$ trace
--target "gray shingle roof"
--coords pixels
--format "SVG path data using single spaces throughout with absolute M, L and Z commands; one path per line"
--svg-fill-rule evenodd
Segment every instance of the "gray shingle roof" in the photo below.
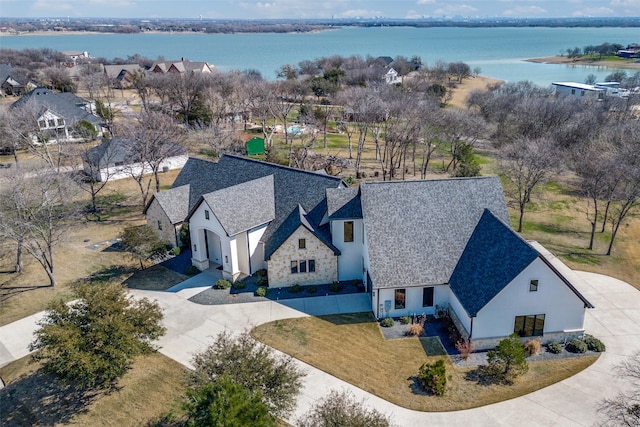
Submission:
M 216 217 L 229 236 L 232 236 L 260 225 L 266 224 L 275 218 L 274 188 L 274 179 L 272 174 L 267 176 L 205 194 L 203 198 L 209 206 Z
M 274 185 L 275 217 L 269 225 L 262 238 L 266 245 L 265 251 L 270 250 L 269 242 L 273 234 L 277 231 L 285 234 L 293 232 L 284 225 L 285 229 L 279 230 L 293 210 L 300 204 L 306 213 L 306 218 L 314 225 L 319 223 L 326 210 L 325 194 L 327 188 L 334 188 L 344 185 L 340 178 L 287 167 L 231 155 L 223 155 L 217 163 L 193 158 L 189 159 L 176 179 L 172 187 L 191 184 L 189 200 L 189 209 L 193 208 L 202 195 L 266 176 L 273 175 Z M 324 234 L 326 240 L 326 230 L 321 228 L 316 231 Z
M 140 65 L 136 64 L 122 64 L 118 65 L 103 65 L 104 72 L 109 78 L 114 79 L 120 76 L 123 70 L 124 71 L 131 73 L 144 70 Z
M 477 177 L 419 181 L 393 181 L 361 184 L 362 208 L 371 269 L 369 273 L 376 288 L 397 287 L 447 283 L 473 231 L 485 208 L 490 209 L 501 221 L 508 222 L 509 218 L 501 186 L 498 177 Z
M 317 237 L 322 242 L 332 250 L 335 255 L 340 255 L 340 250 L 335 247 L 326 233 L 322 232 L 319 227 L 312 224 L 307 217 L 307 215 L 302 206 L 298 205 L 285 220 L 279 228 L 274 232 L 265 249 L 265 259 L 269 259 L 274 252 L 291 236 L 291 234 L 301 226 L 303 226 Z
M 188 213 L 188 205 L 190 190 L 190 185 L 187 184 L 182 186 L 169 189 L 169 190 L 158 192 L 154 196 L 166 214 L 172 224 L 178 224 L 183 222 Z
M 326 190 L 327 204 L 327 213 L 329 220 L 348 219 L 362 219 L 362 212 L 359 188 L 350 188 L 330 188 Z
M 103 125 L 104 121 L 99 117 L 82 108 L 88 102 L 71 93 L 57 93 L 45 88 L 39 87 L 27 93 L 11 105 L 12 109 L 32 103 L 38 109 L 41 115 L 44 111 L 49 110 L 65 119 L 68 125 L 74 124 L 81 120 L 85 120 L 96 125 Z
M 451 289 L 458 299 L 469 316 L 473 317 L 521 272 L 539 256 L 538 252 L 507 225 L 494 216 L 489 210 L 485 209 L 484 213 L 475 228 L 454 270 L 449 282 Z
M 96 165 L 104 166 L 118 162 L 129 163 L 133 163 L 141 161 L 138 153 L 134 151 L 133 144 L 128 137 L 115 137 L 100 144 L 88 150 L 86 157 L 87 160 Z M 189 153 L 187 149 L 177 144 L 167 144 L 164 148 L 166 153 L 171 153 L 171 157 L 176 156 L 185 156 Z

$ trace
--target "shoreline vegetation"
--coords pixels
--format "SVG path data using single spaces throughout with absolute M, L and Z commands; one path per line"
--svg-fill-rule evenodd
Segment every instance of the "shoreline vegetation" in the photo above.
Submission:
M 564 56 L 551 56 L 547 57 L 526 59 L 524 61 L 529 62 L 547 64 L 572 65 L 581 66 L 591 66 L 613 68 L 640 69 L 640 63 L 635 59 L 604 59 L 602 60 L 590 58 L 571 58 Z

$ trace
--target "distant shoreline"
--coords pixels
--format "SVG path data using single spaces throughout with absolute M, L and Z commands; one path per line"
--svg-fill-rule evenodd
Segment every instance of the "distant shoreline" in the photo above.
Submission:
M 627 60 L 603 60 L 581 59 L 570 58 L 563 56 L 553 56 L 549 57 L 525 59 L 528 62 L 548 64 L 570 65 L 585 66 L 591 66 L 611 68 L 617 68 L 636 69 L 640 70 L 640 62 L 634 62 Z

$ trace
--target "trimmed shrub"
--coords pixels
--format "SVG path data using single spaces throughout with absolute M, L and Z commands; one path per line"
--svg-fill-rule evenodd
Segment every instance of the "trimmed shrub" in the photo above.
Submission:
M 268 277 L 266 276 L 258 276 L 256 280 L 256 284 L 259 286 L 268 286 Z
M 295 284 L 294 285 L 288 288 L 288 292 L 291 293 L 295 294 L 299 293 L 303 290 L 300 284 Z
M 175 256 L 176 256 L 180 255 L 181 251 L 180 247 L 173 247 L 171 250 L 172 254 Z
M 317 292 L 317 287 L 315 286 L 310 286 L 306 288 L 306 292 L 312 294 Z
M 200 270 L 196 267 L 192 265 L 189 265 L 185 270 L 185 275 L 192 276 L 197 274 L 200 273 Z
M 237 280 L 232 284 L 232 288 L 237 290 L 242 289 L 243 289 L 247 286 L 246 285 L 243 281 L 239 280 Z
M 525 352 L 530 356 L 533 356 L 538 354 L 541 348 L 541 341 L 537 339 L 530 339 L 525 343 L 524 348 Z
M 258 277 L 264 277 L 266 278 L 268 274 L 266 269 L 261 269 L 253 273 Z
M 268 294 L 268 288 L 263 286 L 259 287 L 258 287 L 255 292 L 255 296 L 264 297 Z
M 421 386 L 427 391 L 437 396 L 443 396 L 446 388 L 446 369 L 443 360 L 439 360 L 432 364 L 425 363 L 420 367 L 418 375 L 418 380 Z
M 529 371 L 525 356 L 525 351 L 520 342 L 519 338 L 515 333 L 508 337 L 500 341 L 495 349 L 487 352 L 489 368 L 495 376 L 509 382 L 514 378 Z
M 472 352 L 473 352 L 473 348 L 472 344 L 470 340 L 460 339 L 462 340 L 457 341 L 455 345 L 456 349 L 460 352 L 460 354 L 464 360 L 467 360 Z
M 603 343 L 598 339 L 591 335 L 585 335 L 584 342 L 587 346 L 588 350 L 596 352 L 603 352 L 607 349 L 606 348 L 605 344 Z
M 217 289 L 229 289 L 232 285 L 230 281 L 225 279 L 220 279 L 215 283 L 214 288 Z
M 411 323 L 411 318 L 408 316 L 403 316 L 398 320 L 403 324 L 407 324 Z
M 329 291 L 334 292 L 340 292 L 343 288 L 342 284 L 341 283 L 336 281 L 329 285 Z
M 559 354 L 563 351 L 563 347 L 560 343 L 556 342 L 552 342 L 547 344 L 547 349 L 550 353 L 555 354 Z
M 567 351 L 574 353 L 584 353 L 588 350 L 587 344 L 583 341 L 579 339 L 575 339 L 567 343 L 565 347 Z
M 387 318 L 385 318 L 380 322 L 381 326 L 386 327 L 392 327 L 395 323 L 393 319 L 389 317 Z
M 406 333 L 407 336 L 419 336 L 423 333 L 423 328 L 421 324 L 417 323 L 408 326 Z

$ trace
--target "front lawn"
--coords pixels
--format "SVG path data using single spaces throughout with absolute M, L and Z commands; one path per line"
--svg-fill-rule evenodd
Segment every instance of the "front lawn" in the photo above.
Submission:
M 545 387 L 577 373 L 589 366 L 596 360 L 598 356 L 589 356 L 541 362 L 530 362 L 528 373 L 517 379 L 513 385 L 488 384 L 478 374 L 476 368 L 455 367 L 447 356 L 427 355 L 428 347 L 415 337 L 390 340 L 384 339 L 377 323 L 370 312 L 351 314 L 281 320 L 261 325 L 252 331 L 253 336 L 271 346 L 397 405 L 411 409 L 423 411 L 452 411 L 473 408 L 517 397 Z M 418 389 L 414 380 L 420 366 L 427 361 L 431 363 L 444 357 L 448 379 L 447 390 L 444 397 L 430 396 Z
M 157 353 L 152 355 L 139 357 L 128 372 L 121 378 L 115 390 L 109 393 L 83 394 L 61 386 L 49 376 L 42 373 L 39 369 L 39 365 L 30 363 L 30 355 L 18 360 L 0 369 L 0 375 L 8 385 L 0 391 L 0 425 L 7 427 L 14 426 L 38 425 L 117 426 L 141 426 L 169 411 L 180 413 L 180 399 L 186 387 L 185 374 L 186 369 L 178 363 L 161 354 Z

